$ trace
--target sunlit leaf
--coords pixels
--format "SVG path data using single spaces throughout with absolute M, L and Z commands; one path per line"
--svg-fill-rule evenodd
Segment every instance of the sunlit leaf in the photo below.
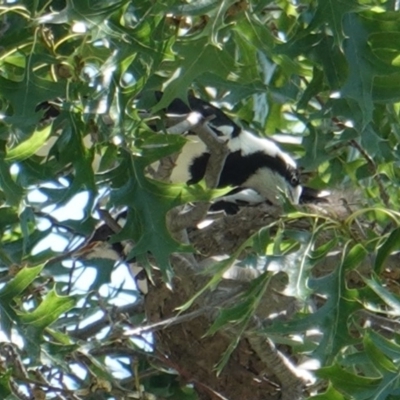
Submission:
M 54 289 L 50 292 L 49 292 L 40 305 L 35 309 L 28 313 L 23 313 L 20 315 L 21 321 L 34 327 L 39 330 L 42 330 L 53 323 L 64 313 L 72 308 L 75 304 L 77 300 L 76 298 L 69 296 L 59 296 Z
M 30 138 L 24 141 L 11 149 L 8 150 L 6 155 L 5 160 L 9 162 L 15 162 L 24 160 L 29 157 L 36 153 L 46 142 L 52 130 L 52 125 L 48 125 L 43 128 L 35 131 Z
M 233 364 L 242 366 L 241 389 L 250 391 L 240 398 L 279 397 L 279 388 L 268 379 L 253 380 L 267 369 L 271 376 L 277 375 L 273 365 L 265 365 L 246 340 L 248 333 L 265 338 L 296 366 L 305 356 L 321 364 L 312 393 L 317 400 L 372 399 L 397 399 L 400 395 L 398 372 L 400 355 L 396 318 L 399 314 L 397 258 L 400 220 L 399 206 L 400 76 L 399 14 L 394 1 L 323 0 L 290 2 L 278 0 L 108 1 L 87 0 L 45 1 L 14 0 L 0 5 L 0 322 L 5 341 L 1 345 L 0 399 L 43 396 L 66 398 L 72 395 L 101 398 L 154 396 L 195 400 L 211 390 L 227 398 L 241 395 L 229 389 Z M 184 137 L 165 134 L 165 119 L 160 110 L 176 97 L 186 100 L 191 92 L 221 108 L 228 116 L 260 137 L 269 136 L 297 161 L 303 185 L 330 191 L 329 203 L 288 205 L 270 216 L 267 205 L 243 208 L 237 216 L 210 215 L 215 220 L 208 228 L 189 227 L 186 240 L 168 231 L 167 215 L 174 207 L 211 199 L 232 189 L 206 190 L 202 182 L 195 185 L 161 183 L 147 176 L 149 165 L 182 149 Z M 202 343 L 186 316 L 205 310 L 205 300 L 233 287 L 237 294 L 201 320 L 211 346 L 221 334 L 232 339 L 218 354 L 219 365 L 200 369 L 202 353 L 189 360 L 190 344 Z M 115 269 L 115 260 L 96 257 L 96 244 L 118 249 L 117 263 L 131 262 L 144 269 L 151 281 L 159 269 L 169 289 L 149 285 L 149 294 L 143 299 L 122 264 Z M 179 290 L 180 270 L 175 263 L 181 252 L 190 252 L 190 271 L 196 292 Z M 232 264 L 259 278 L 250 282 L 222 281 Z M 144 324 L 150 335 L 127 337 L 124 330 Z M 174 347 L 175 329 L 190 341 Z M 270 279 L 276 278 L 282 291 L 270 293 Z M 174 325 L 163 325 L 175 310 L 179 315 Z M 155 104 L 154 91 L 165 92 L 159 104 Z M 119 215 L 126 212 L 126 223 Z
M 25 268 L 18 272 L 16 276 L 0 290 L 0 301 L 5 302 L 11 303 L 13 298 L 18 295 L 31 284 L 44 268 L 44 265 L 40 265 L 35 267 Z

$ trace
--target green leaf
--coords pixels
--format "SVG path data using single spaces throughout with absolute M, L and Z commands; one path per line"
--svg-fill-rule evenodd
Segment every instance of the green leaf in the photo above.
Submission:
M 341 90 L 341 95 L 345 97 L 350 97 L 356 101 L 362 114 L 362 130 L 372 119 L 373 105 L 372 92 L 373 88 L 374 70 L 369 60 L 369 50 L 367 46 L 368 34 L 358 18 L 355 14 L 345 16 L 344 21 L 345 32 L 348 37 L 344 43 L 344 50 L 349 67 L 349 75 Z
M 196 0 L 196 1 L 186 4 L 173 5 L 170 9 L 170 12 L 175 14 L 193 16 L 198 15 L 202 15 L 206 14 L 218 6 L 214 0 Z
M 368 252 L 362 244 L 358 243 L 352 247 L 345 257 L 342 264 L 343 268 L 344 271 L 353 270 L 360 265 L 365 258 L 368 254 Z
M 314 170 L 320 165 L 325 162 L 331 157 L 332 157 L 327 148 L 330 139 L 329 135 L 321 135 L 310 123 L 309 128 L 309 133 L 303 140 L 306 151 L 305 155 L 301 160 L 301 165 L 307 170 Z
M 123 240 L 130 239 L 135 241 L 135 247 L 126 258 L 138 257 L 147 258 L 149 251 L 156 259 L 158 264 L 166 279 L 170 279 L 170 271 L 169 257 L 172 252 L 188 251 L 189 247 L 178 243 L 171 236 L 166 225 L 166 215 L 170 209 L 180 204 L 190 201 L 207 201 L 211 199 L 213 192 L 202 189 L 200 185 L 171 185 L 148 179 L 144 174 L 145 166 L 153 160 L 150 152 L 150 160 L 143 157 L 136 157 L 126 153 L 124 155 L 126 163 L 121 164 L 121 168 L 123 180 L 123 186 L 114 189 L 111 193 L 112 204 L 128 206 L 130 210 L 125 228 L 119 234 L 114 236 L 112 240 Z
M 178 55 L 179 62 L 177 62 L 177 67 L 173 73 L 172 77 L 168 82 L 164 90 L 163 96 L 158 104 L 153 108 L 153 112 L 160 110 L 168 105 L 175 98 L 187 99 L 187 89 L 197 77 L 206 72 L 212 72 L 217 75 L 227 77 L 230 73 L 234 61 L 228 53 L 222 51 L 216 47 L 208 44 L 204 38 L 196 41 L 176 44 L 174 49 Z
M 91 0 L 68 0 L 65 8 L 59 12 L 49 14 L 39 18 L 39 22 L 43 23 L 58 24 L 65 23 L 68 21 L 84 21 L 90 27 L 95 27 L 104 23 L 105 19 L 109 17 L 114 12 L 118 10 L 130 0 L 118 0 L 111 3 L 98 4 Z
M 23 246 L 22 250 L 25 255 L 27 251 L 28 246 L 29 248 L 31 238 L 30 233 L 34 227 L 36 223 L 36 221 L 33 209 L 30 207 L 25 207 L 25 208 L 20 214 L 20 223 L 21 229 L 23 236 Z
M 8 150 L 5 157 L 5 161 L 12 162 L 21 161 L 26 159 L 30 157 L 34 154 L 45 144 L 51 133 L 52 129 L 52 125 L 48 125 L 46 126 L 35 130 L 31 137 L 14 147 Z
M 376 255 L 375 261 L 374 270 L 377 274 L 381 274 L 385 261 L 392 253 L 400 248 L 400 228 L 396 228 L 389 234 L 379 248 Z
M 46 363 L 53 377 L 71 377 L 77 393 L 93 386 L 90 378 L 99 376 L 116 385 L 119 378 L 106 366 L 104 354 L 94 353 L 100 345 L 113 346 L 125 357 L 118 364 L 128 379 L 143 376 L 144 391 L 167 398 L 195 398 L 195 390 L 176 379 L 176 373 L 155 371 L 148 354 L 130 340 L 118 340 L 118 329 L 103 330 L 101 335 L 77 343 L 71 332 L 80 324 L 98 318 L 105 305 L 121 300 L 119 295 L 137 296 L 133 288 L 109 286 L 114 261 L 81 259 L 82 253 L 74 254 L 70 265 L 61 259 L 69 253 L 57 254 L 50 250 L 32 255 L 33 246 L 52 232 L 74 245 L 88 242 L 100 223 L 95 208 L 104 206 L 113 216 L 123 209 L 128 209 L 128 220 L 121 232 L 110 237 L 110 242 L 125 240 L 134 247 L 130 255 L 149 268 L 161 268 L 165 277 L 171 277 L 170 253 L 195 250 L 174 240 L 168 231 L 165 216 L 173 206 L 212 198 L 216 193 L 201 186 L 169 185 L 147 179 L 144 171 L 151 162 L 180 149 L 179 137 L 149 133 L 140 110 L 150 110 L 145 94 L 161 88 L 166 93 L 158 108 L 176 97 L 186 98 L 187 89 L 220 103 L 230 117 L 242 120 L 261 135 L 279 132 L 295 142 L 288 146 L 314 187 L 331 189 L 333 210 L 322 204 L 307 212 L 290 213 L 286 207 L 283 216 L 247 239 L 235 237 L 236 249 L 226 253 L 227 259 L 205 272 L 208 281 L 180 310 L 202 300 L 201 293 L 215 288 L 233 262 L 260 269 L 260 260 L 280 267 L 283 286 L 300 304 L 297 314 L 271 319 L 262 332 L 275 344 L 283 344 L 296 361 L 305 355 L 337 369 L 326 370 L 316 399 L 337 400 L 397 399 L 400 395 L 398 333 L 382 336 L 365 326 L 363 310 L 394 320 L 399 316 L 400 303 L 388 276 L 370 276 L 359 285 L 352 280 L 359 267 L 375 261 L 375 271 L 381 272 L 391 254 L 397 251 L 399 219 L 399 166 L 400 116 L 399 11 L 393 11 L 396 0 L 323 0 L 299 2 L 278 1 L 196 0 L 131 1 L 59 0 L 54 2 L 18 0 L 2 3 L 0 30 L 0 270 L 3 276 L 0 304 L 1 330 L 13 344 L 15 330 L 22 343 L 16 347 L 28 372 Z M 223 306 L 212 330 L 237 325 L 236 333 L 217 368 L 221 369 L 244 334 L 249 318 L 265 306 L 261 297 L 269 288 L 267 275 L 250 283 L 244 296 L 232 299 L 230 310 Z M 58 137 L 47 156 L 39 155 L 37 151 L 51 132 L 37 126 L 44 113 L 35 109 L 40 102 L 62 98 L 61 113 L 53 120 L 51 129 Z M 75 210 L 69 210 L 62 222 L 44 215 L 83 191 L 89 194 L 83 218 L 77 221 Z M 83 301 L 75 303 L 53 293 L 54 280 L 63 294 L 82 288 L 78 276 L 95 267 L 94 283 L 87 285 Z M 3 357 L 0 398 L 16 399 L 9 389 L 10 380 L 23 384 L 17 370 Z M 38 259 L 46 263 L 46 276 L 25 276 L 7 277 L 9 265 L 38 265 Z M 348 218 L 334 215 L 337 199 L 343 196 L 354 211 Z M 143 323 L 142 311 L 126 319 L 110 318 L 119 325 Z M 82 380 L 71 367 L 71 352 L 80 351 Z M 29 204 L 31 187 L 47 195 L 45 202 Z M 378 185 L 388 194 L 391 210 L 381 205 Z M 353 224 L 362 223 L 362 235 L 354 236 Z M 333 267 L 329 261 L 332 252 L 340 253 Z M 101 175 L 92 165 L 101 156 Z M 243 214 L 226 218 L 242 223 Z M 82 142 L 89 134 L 93 142 L 91 147 Z M 18 173 L 12 174 L 11 163 L 18 163 Z M 87 397 L 104 397 L 108 394 L 96 392 Z M 199 260 L 208 255 L 207 248 L 204 253 L 195 255 Z M 233 4 L 239 7 L 230 13 L 226 13 Z M 189 238 L 197 237 L 197 232 L 189 231 Z M 233 233 L 223 231 L 226 241 Z
M 241 336 L 244 332 L 261 301 L 270 281 L 271 277 L 269 272 L 265 272 L 251 282 L 249 289 L 238 299 L 238 304 L 232 307 L 222 309 L 210 328 L 207 333 L 207 335 L 213 335 L 216 331 L 229 324 L 233 324 L 238 325 L 239 328 L 235 338 L 231 342 L 227 349 L 218 363 L 216 367 L 217 372 L 219 375 L 229 360 L 230 356 L 235 349 L 240 340 Z
M 20 313 L 21 322 L 31 325 L 38 330 L 42 330 L 54 323 L 60 316 L 75 306 L 77 298 L 73 296 L 59 296 L 53 288 L 47 295 L 37 308 L 27 313 Z
M 10 387 L 10 380 L 12 376 L 12 371 L 11 369 L 9 370 L 1 373 L 0 376 L 0 396 L 4 399 L 12 393 Z
M 0 303 L 11 303 L 14 298 L 20 294 L 33 282 L 43 269 L 45 265 L 41 265 L 34 267 L 27 267 L 18 272 L 17 275 L 0 290 Z
M 369 340 L 371 340 L 377 348 L 391 360 L 400 360 L 400 346 L 397 341 L 386 338 L 370 329 L 368 333 Z
M 79 344 L 71 344 L 71 341 L 58 343 L 54 343 L 54 341 L 46 341 L 41 348 L 43 356 L 47 359 L 47 362 L 51 362 L 54 366 L 55 365 L 64 370 L 68 370 L 69 363 L 68 359 L 75 351 L 79 351 Z M 54 336 L 54 331 L 48 328 L 47 327 L 46 333 Z M 61 334 L 57 332 L 57 338 L 59 338 Z
M 396 66 L 400 66 L 400 60 L 399 56 L 400 50 L 400 32 L 391 31 L 387 31 L 383 32 L 379 32 L 369 35 L 369 44 L 372 51 L 374 55 L 386 63 Z
M 327 390 L 323 393 L 312 397 L 313 400 L 347 400 L 340 392 L 333 388 L 331 384 L 329 384 L 329 386 Z
M 357 244 L 348 252 L 344 252 L 340 263 L 333 272 L 323 277 L 317 279 L 313 278 L 309 280 L 308 284 L 310 289 L 326 298 L 325 303 L 314 313 L 301 318 L 286 322 L 277 322 L 265 330 L 267 334 L 272 334 L 277 333 L 281 335 L 285 333 L 292 333 L 306 330 L 316 326 L 322 333 L 322 337 L 312 355 L 326 364 L 335 357 L 342 348 L 357 343 L 357 340 L 348 330 L 349 319 L 354 312 L 363 308 L 358 299 L 360 295 L 357 290 L 347 288 L 344 276 L 346 272 L 356 266 L 365 254 L 362 246 Z
M 0 228 L 3 229 L 7 227 L 10 227 L 10 225 L 17 223 L 19 219 L 18 218 L 17 212 L 14 208 L 10 207 L 0 207 Z
M 308 85 L 306 90 L 304 92 L 302 97 L 299 101 L 296 107 L 300 110 L 306 107 L 308 103 L 311 99 L 313 97 L 322 91 L 323 87 L 323 82 L 324 76 L 323 72 L 316 68 L 314 68 L 313 72 L 313 76 L 311 81 Z
M 11 175 L 9 165 L 0 158 L 0 186 L 7 200 L 10 205 L 18 205 L 24 193 L 23 188 L 14 181 Z
M 400 300 L 394 295 L 386 288 L 382 284 L 375 275 L 370 279 L 364 279 L 364 281 L 373 292 L 377 294 L 392 311 L 396 316 L 400 315 Z
M 337 388 L 351 398 L 362 399 L 394 399 L 398 397 L 399 391 L 399 384 L 398 369 L 394 372 L 387 372 L 382 375 L 370 377 L 354 373 L 341 368 L 338 364 L 334 364 L 333 366 L 322 368 L 315 373 L 319 378 L 329 379 L 333 386 Z
M 240 83 L 235 81 L 228 80 L 224 77 L 221 77 L 214 74 L 205 72 L 198 80 L 205 86 L 217 87 L 227 93 L 224 98 L 227 102 L 232 104 L 236 104 L 254 94 L 265 94 L 268 88 L 261 80 L 257 80 L 249 82 L 244 82 Z
M 237 48 L 245 54 L 239 54 L 243 57 L 243 55 L 247 55 L 247 59 L 248 62 L 258 63 L 257 54 L 261 49 L 266 53 L 271 51 L 274 45 L 274 38 L 269 29 L 260 20 L 245 18 L 236 23 L 233 28 L 237 38 L 241 38 L 241 45 Z M 248 63 L 243 65 L 245 66 L 250 66 Z M 252 58 L 248 58 L 249 55 Z
M 0 321 L 2 330 L 8 338 L 11 338 L 11 331 L 13 324 L 17 323 L 17 328 L 19 324 L 19 319 L 14 308 L 18 296 L 33 282 L 43 269 L 43 265 L 35 267 L 25 268 L 18 272 L 17 275 L 0 290 Z
M 327 379 L 332 382 L 334 386 L 340 388 L 340 390 L 351 396 L 357 396 L 357 398 L 362 398 L 366 399 L 369 398 L 379 385 L 380 379 L 376 378 L 371 378 L 358 376 L 343 369 L 339 365 L 335 364 L 331 366 L 322 368 L 315 372 L 319 378 Z
M 222 309 L 207 333 L 207 335 L 211 335 L 228 324 L 236 324 L 245 325 L 248 323 L 249 319 L 254 313 L 257 308 L 262 297 L 268 287 L 268 284 L 271 278 L 270 273 L 264 273 L 252 281 L 248 290 L 246 290 L 234 306 L 228 308 Z
M 88 260 L 83 260 L 83 265 L 87 266 L 91 266 L 96 269 L 96 275 L 94 280 L 92 284 L 88 287 L 88 291 L 98 291 L 103 284 L 108 284 L 111 280 L 111 275 L 115 265 L 116 261 L 117 260 L 113 260 L 104 258 L 99 258 L 95 257 Z
M 332 31 L 335 41 L 336 46 L 341 46 L 346 34 L 345 30 L 343 28 L 343 19 L 347 14 L 362 8 L 356 0 L 318 0 L 316 10 L 312 20 L 308 28 L 308 32 L 311 32 L 322 25 L 326 24 Z
M 384 375 L 387 371 L 395 373 L 398 369 L 398 365 L 394 365 L 396 364 L 386 356 L 374 342 L 368 334 L 366 334 L 363 341 L 365 348 L 366 352 L 376 369 Z
M 65 84 L 59 82 L 55 83 L 39 77 L 29 69 L 30 65 L 35 63 L 40 60 L 35 54 L 27 60 L 28 67 L 24 74 L 22 82 L 13 81 L 0 76 L 0 95 L 10 101 L 14 112 L 12 116 L 8 116 L 3 120 L 8 123 L 23 127 L 35 124 L 40 120 L 40 113 L 36 112 L 36 106 L 42 102 L 64 96 L 65 92 Z

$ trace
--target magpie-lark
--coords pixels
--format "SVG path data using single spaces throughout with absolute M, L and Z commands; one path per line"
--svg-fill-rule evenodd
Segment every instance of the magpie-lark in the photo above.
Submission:
M 241 127 L 218 108 L 207 102 L 193 96 L 189 95 L 187 104 L 179 99 L 173 100 L 166 109 L 166 114 L 173 117 L 184 116 L 194 112 L 201 114 L 218 137 L 225 138 L 229 151 L 220 175 L 218 187 L 233 186 L 234 190 L 221 198 L 213 205 L 213 209 L 223 209 L 229 213 L 235 213 L 240 205 L 258 204 L 266 201 L 273 205 L 283 204 L 283 195 L 293 204 L 325 201 L 318 191 L 307 187 L 303 187 L 300 183 L 300 174 L 295 161 L 290 155 L 280 149 L 276 143 L 269 139 L 258 137 L 253 133 Z M 171 175 L 171 182 L 185 182 L 189 184 L 197 183 L 204 177 L 210 154 L 205 144 L 192 131 L 186 134 L 187 141 L 176 161 L 176 166 Z M 157 92 L 156 96 L 159 100 L 163 93 Z

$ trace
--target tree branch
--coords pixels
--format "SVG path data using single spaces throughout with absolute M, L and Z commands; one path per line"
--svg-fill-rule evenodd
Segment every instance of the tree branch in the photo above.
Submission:
M 110 326 L 110 321 L 124 321 L 123 315 L 134 316 L 144 312 L 144 306 L 143 302 L 139 301 L 140 302 L 128 304 L 117 308 L 113 307 L 102 317 L 98 320 L 88 325 L 83 328 L 77 329 L 69 333 L 72 338 L 79 340 L 86 340 L 94 336 L 98 333 L 104 328 Z
M 225 141 L 220 139 L 209 126 L 208 122 L 214 118 L 214 115 L 206 119 L 196 118 L 184 120 L 179 127 L 178 131 L 184 128 L 193 132 L 205 143 L 210 153 L 210 156 L 208 161 L 204 178 L 206 183 L 207 188 L 212 189 L 218 186 L 220 175 L 223 169 L 225 161 L 229 151 Z M 184 211 L 172 212 L 168 220 L 171 232 L 177 232 L 188 227 L 196 226 L 201 220 L 205 218 L 210 206 L 210 202 L 200 202 L 188 211 Z M 193 114 L 197 117 L 201 114 L 192 112 L 189 116 Z M 188 121 L 194 124 L 189 126 Z

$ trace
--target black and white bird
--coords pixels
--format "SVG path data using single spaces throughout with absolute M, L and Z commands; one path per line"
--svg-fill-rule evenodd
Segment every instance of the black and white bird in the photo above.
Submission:
M 324 201 L 323 196 L 319 191 L 300 185 L 300 174 L 295 161 L 290 155 L 280 149 L 278 145 L 270 139 L 257 137 L 254 133 L 242 128 L 219 109 L 211 104 L 193 96 L 188 96 L 188 104 L 179 99 L 173 100 L 166 109 L 167 116 L 183 116 L 192 113 L 199 113 L 204 119 L 209 120 L 208 125 L 218 137 L 225 139 L 229 152 L 221 172 L 218 185 L 221 188 L 231 186 L 236 188 L 227 195 L 217 200 L 213 207 L 215 209 L 224 209 L 229 213 L 235 212 L 240 205 L 258 204 L 266 201 L 273 205 L 282 204 L 284 196 L 293 204 Z M 186 134 L 187 141 L 176 161 L 176 166 L 172 172 L 171 177 L 171 182 L 185 182 L 189 184 L 197 183 L 204 177 L 210 154 L 205 144 L 192 131 Z M 161 98 L 162 94 L 157 92 L 157 99 Z

